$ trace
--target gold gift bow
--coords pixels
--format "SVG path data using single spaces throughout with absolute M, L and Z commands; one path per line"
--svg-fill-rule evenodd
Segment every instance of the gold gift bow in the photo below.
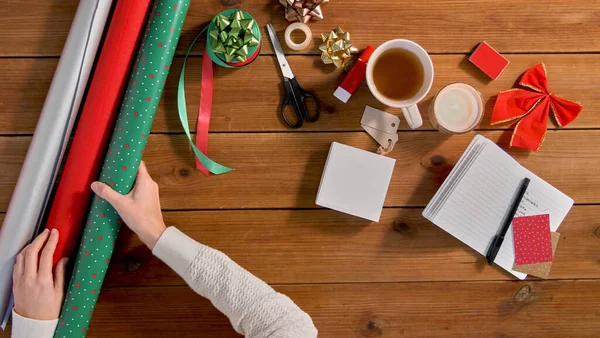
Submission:
M 321 35 L 323 42 L 319 47 L 322 52 L 321 58 L 324 64 L 334 64 L 337 68 L 344 67 L 349 62 L 351 55 L 359 50 L 352 45 L 349 32 L 344 32 L 339 26 L 337 29 L 333 30 L 328 34 L 323 32 Z

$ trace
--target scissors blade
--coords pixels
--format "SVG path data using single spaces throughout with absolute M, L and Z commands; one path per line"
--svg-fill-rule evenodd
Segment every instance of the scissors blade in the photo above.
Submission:
M 293 72 L 292 72 L 286 59 L 283 51 L 273 27 L 270 22 L 267 26 L 268 33 L 274 49 L 276 56 L 284 77 L 291 79 L 294 78 Z

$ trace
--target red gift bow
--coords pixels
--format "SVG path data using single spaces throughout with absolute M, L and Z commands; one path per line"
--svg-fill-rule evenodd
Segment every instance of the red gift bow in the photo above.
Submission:
M 549 91 L 545 64 L 539 64 L 524 72 L 519 85 L 532 90 L 527 90 L 519 88 L 515 88 L 499 93 L 494 108 L 491 120 L 492 125 L 506 122 L 521 118 L 515 128 L 511 139 L 510 146 L 525 148 L 535 151 L 539 149 L 546 135 L 549 111 L 551 109 L 559 126 L 564 127 L 574 120 L 582 110 L 582 106 L 576 102 L 567 100 L 559 97 Z

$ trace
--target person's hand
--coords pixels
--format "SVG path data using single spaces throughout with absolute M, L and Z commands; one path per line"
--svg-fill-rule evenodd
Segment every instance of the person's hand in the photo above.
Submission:
M 161 211 L 158 186 L 149 175 L 144 162 L 142 161 L 139 168 L 135 184 L 130 193 L 126 195 L 121 195 L 106 184 L 99 182 L 94 182 L 91 187 L 94 192 L 113 206 L 130 229 L 138 235 L 141 241 L 145 244 L 152 250 L 160 237 L 166 228 L 163 219 Z
M 13 272 L 14 311 L 24 317 L 39 320 L 54 320 L 59 316 L 64 294 L 65 267 L 68 259 L 63 257 L 57 264 L 53 276 L 53 255 L 58 242 L 59 234 L 55 228 L 50 232 L 46 228 L 32 243 L 25 247 L 17 257 Z

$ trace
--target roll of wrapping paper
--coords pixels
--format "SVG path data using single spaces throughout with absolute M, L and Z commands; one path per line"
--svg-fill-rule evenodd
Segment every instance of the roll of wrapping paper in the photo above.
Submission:
M 101 170 L 100 181 L 110 185 L 113 189 L 122 194 L 129 193 L 133 185 L 157 108 L 172 61 L 189 5 L 189 0 L 155 0 L 133 70 Z M 75 262 L 74 270 L 70 282 L 54 337 L 85 337 L 113 251 L 118 231 L 122 222 L 115 210 L 104 200 L 94 196 L 86 219 L 82 238 Z
M 208 176 L 210 171 L 212 174 L 222 174 L 232 170 L 213 161 L 207 157 L 208 143 L 208 133 L 212 108 L 212 100 L 214 83 L 212 63 L 228 68 L 237 68 L 249 65 L 258 58 L 261 48 L 261 38 L 260 29 L 255 19 L 249 13 L 235 9 L 230 9 L 222 12 L 215 16 L 211 21 L 198 35 L 193 41 L 186 54 L 179 81 L 178 94 L 178 107 L 180 120 L 196 157 L 196 168 Z M 207 31 L 205 54 L 210 58 L 203 57 L 200 101 L 196 134 L 196 145 L 192 140 L 189 128 L 185 98 L 185 84 L 184 77 L 187 60 L 194 44 Z
M 2 226 L 0 230 L 0 318 L 6 318 L 5 314 L 9 313 L 12 283 L 12 273 L 16 256 L 24 246 L 30 242 L 40 226 L 64 152 L 70 136 L 88 80 L 111 6 L 112 0 L 80 1 L 80 3 L 65 44 L 25 159 Z
M 61 257 L 71 257 L 81 234 L 84 218 L 87 212 L 92 192 L 89 185 L 98 178 L 99 170 L 103 160 L 125 87 L 131 71 L 131 66 L 137 50 L 138 41 L 145 23 L 151 0 L 120 0 L 116 4 L 85 101 L 58 186 L 46 225 L 48 229 L 58 228 L 60 235 L 54 257 L 54 265 Z

